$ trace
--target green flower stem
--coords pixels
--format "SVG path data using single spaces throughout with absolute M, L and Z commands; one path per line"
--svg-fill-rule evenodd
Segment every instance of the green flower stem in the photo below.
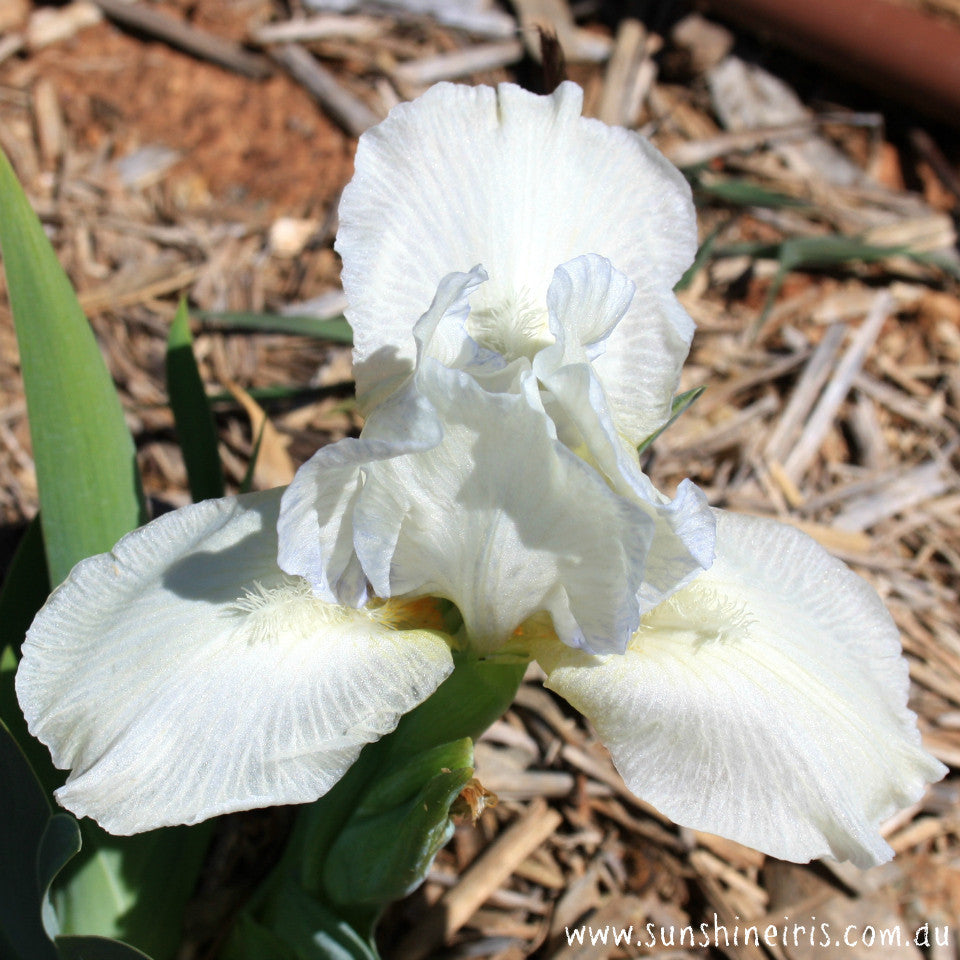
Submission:
M 466 737 L 474 741 L 497 719 L 502 715 L 513 701 L 527 664 L 503 663 L 495 659 L 479 660 L 463 656 L 456 658 L 454 671 L 430 698 L 403 718 L 394 732 L 366 748 L 346 776 L 327 795 L 311 806 L 305 818 L 307 833 L 304 839 L 301 880 L 306 889 L 319 893 L 316 886 L 322 873 L 324 855 L 365 792 L 378 780 L 416 755 L 436 746 Z
M 252 916 L 283 939 L 277 919 L 283 913 L 277 900 L 288 896 L 291 883 L 350 927 L 373 950 L 373 929 L 384 907 L 422 882 L 437 851 L 450 834 L 449 807 L 472 774 L 472 742 L 511 705 L 527 663 L 492 658 L 480 660 L 465 654 L 455 654 L 455 670 L 429 699 L 403 718 L 393 733 L 367 746 L 349 772 L 326 796 L 302 810 L 283 859 L 249 907 L 246 920 Z M 346 846 L 337 842 L 345 834 L 351 841 Z M 374 879 L 360 884 L 356 877 Z

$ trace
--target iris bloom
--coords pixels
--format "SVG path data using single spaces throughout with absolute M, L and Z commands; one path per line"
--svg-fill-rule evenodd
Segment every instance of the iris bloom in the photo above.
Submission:
M 37 615 L 24 647 L 16 688 L 32 731 L 71 774 L 57 799 L 120 834 L 204 818 L 220 812 L 314 799 L 338 781 L 366 743 L 383 736 L 453 670 L 452 647 L 478 657 L 534 657 L 547 672 L 547 685 L 590 718 L 630 788 L 674 819 L 797 861 L 830 854 L 866 866 L 891 855 L 877 827 L 945 771 L 920 745 L 896 628 L 873 589 L 807 537 L 778 523 L 713 511 L 689 483 L 669 502 L 642 475 L 635 446 L 665 423 L 693 327 L 671 293 L 696 243 L 692 208 L 681 178 L 644 140 L 580 117 L 580 92 L 570 84 L 544 99 L 505 85 L 497 90 L 440 85 L 361 138 L 356 177 L 344 195 L 338 241 L 354 329 L 357 388 L 367 419 L 362 435 L 322 449 L 286 491 L 203 503 L 174 512 L 129 535 L 110 553 L 82 562 Z M 417 597 L 453 600 L 465 622 L 457 638 L 445 635 Z

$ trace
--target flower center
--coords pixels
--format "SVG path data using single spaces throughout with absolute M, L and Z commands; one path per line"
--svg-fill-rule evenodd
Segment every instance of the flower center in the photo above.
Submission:
M 514 291 L 488 291 L 482 288 L 475 294 L 467 324 L 467 331 L 477 343 L 502 355 L 507 362 L 522 357 L 531 359 L 544 347 L 552 343 L 554 338 L 549 331 L 546 307 L 537 303 L 529 290 L 524 288 Z

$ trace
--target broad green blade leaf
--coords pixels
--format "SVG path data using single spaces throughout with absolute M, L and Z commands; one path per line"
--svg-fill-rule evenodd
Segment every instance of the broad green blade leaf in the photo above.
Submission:
M 294 883 L 287 880 L 272 901 L 266 925 L 280 934 L 283 941 L 290 945 L 299 960 L 380 960 L 372 942 L 359 934 L 346 920 L 318 901 L 308 895 Z
M 41 912 L 42 892 L 38 869 L 38 850 L 51 815 L 50 806 L 24 755 L 5 726 L 0 724 L 0 802 L 0 938 L 0 947 L 11 960 L 55 960 L 56 952 L 44 929 Z
M 16 697 L 15 686 L 15 677 L 18 661 L 11 647 L 0 650 L 0 719 L 19 746 L 44 790 L 45 796 L 49 797 L 55 789 L 63 783 L 66 775 L 54 767 L 48 749 L 29 734 L 26 722 Z
M 287 944 L 277 935 L 252 918 L 248 913 L 242 913 L 234 924 L 227 942 L 221 952 L 219 960 L 298 960 L 298 956 L 293 947 Z
M 21 538 L 7 571 L 0 593 L 0 650 L 10 646 L 17 658 L 27 629 L 50 592 L 41 527 L 39 517 L 34 517 Z
M 132 438 L 126 428 L 121 406 L 92 332 L 63 271 L 6 158 L 0 155 L 0 242 L 20 352 L 41 505 L 41 520 L 51 583 L 58 584 L 79 559 L 111 549 L 115 541 L 144 521 L 143 501 Z M 50 897 L 64 933 L 122 936 L 149 950 L 160 960 L 172 956 L 177 944 L 183 906 L 194 886 L 208 835 L 203 829 L 186 835 L 179 831 L 121 840 L 108 837 L 87 821 L 83 823 L 83 849 L 56 880 Z M 1 666 L 9 684 L 11 650 Z
M 51 899 L 65 935 L 94 934 L 129 942 L 158 960 L 173 957 L 180 942 L 184 908 L 193 890 L 209 841 L 212 824 L 162 829 L 131 837 L 112 837 L 86 818 L 81 823 L 84 847 L 54 884 Z
M 671 406 L 671 417 L 661 427 L 639 444 L 638 453 L 642 455 L 659 436 L 665 431 L 702 395 L 707 387 L 702 385 L 680 394 L 674 397 Z
M 57 938 L 56 944 L 59 957 L 63 960 L 150 960 L 148 955 L 124 943 L 107 938 L 95 936 L 65 936 Z
M 43 833 L 37 854 L 37 866 L 38 880 L 41 896 L 41 908 L 44 928 L 51 939 L 55 938 L 60 932 L 60 925 L 49 899 L 50 888 L 55 878 L 68 862 L 80 851 L 82 844 L 80 828 L 75 818 L 67 813 L 55 813 L 50 818 Z
M 110 837 L 87 819 L 81 822 L 83 842 L 81 852 L 69 861 L 53 882 L 44 916 L 56 918 L 56 928 L 66 934 L 101 934 L 108 937 L 119 937 L 137 943 L 158 958 L 172 957 L 178 944 L 184 905 L 192 892 L 208 841 L 210 825 L 160 831 L 129 838 Z M 13 674 L 16 666 L 11 649 L 7 649 L 0 664 L 0 697 L 4 710 L 12 713 L 26 755 L 46 788 L 40 791 L 46 817 L 50 817 L 47 796 L 65 777 L 52 766 L 47 748 L 29 736 L 13 692 Z M 0 768 L 0 836 L 8 818 L 3 815 L 3 800 L 9 798 L 6 772 Z M 38 880 L 42 888 L 35 901 L 39 912 L 40 897 L 51 877 L 48 861 Z M 4 870 L 0 870 L 0 931 L 3 927 L 2 905 L 8 899 L 2 883 Z M 74 818 L 59 812 L 52 820 Z M 7 864 L 6 853 L 0 848 L 0 862 Z M 32 862 L 37 862 L 35 845 Z
M 181 300 L 168 337 L 166 361 L 167 388 L 176 426 L 177 436 L 186 466 L 192 499 L 196 502 L 201 500 L 219 498 L 224 495 L 223 475 L 219 458 L 216 428 L 194 355 L 186 302 Z
M 68 280 L 5 156 L 0 155 L 0 243 L 19 346 L 42 513 L 41 517 L 51 583 L 60 583 L 79 559 L 105 551 L 144 519 L 143 499 L 133 443 L 118 398 L 92 332 Z
M 30 736 L 15 693 L 14 680 L 22 642 L 26 631 L 36 612 L 45 601 L 50 589 L 39 517 L 32 520 L 18 546 L 7 572 L 0 595 L 0 718 L 21 748 L 38 779 L 48 794 L 63 782 L 64 774 L 54 768 L 46 748 Z
M 258 331 L 308 336 L 344 344 L 353 344 L 352 330 L 346 320 L 341 316 L 330 318 L 319 318 L 315 316 L 286 315 L 244 312 L 211 312 L 201 311 L 197 315 L 203 322 L 226 328 L 250 329 Z

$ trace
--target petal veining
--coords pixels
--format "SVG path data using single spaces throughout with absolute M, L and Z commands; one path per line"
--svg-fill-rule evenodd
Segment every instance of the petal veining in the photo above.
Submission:
M 321 602 L 302 580 L 285 575 L 276 565 L 278 490 L 239 498 L 205 502 L 170 513 L 122 539 L 113 552 L 84 560 L 53 594 L 30 627 L 17 676 L 17 692 L 32 733 L 49 746 L 56 766 L 73 771 L 56 799 L 79 816 L 91 816 L 112 833 L 127 834 L 178 823 L 194 823 L 223 812 L 315 800 L 337 782 L 365 745 L 391 731 L 403 714 L 427 698 L 453 668 L 445 637 L 427 630 L 396 631 L 371 612 Z
M 679 823 L 732 838 L 778 857 L 801 861 L 829 855 L 865 866 L 888 859 L 892 853 L 877 829 L 884 819 L 920 797 L 928 781 L 939 779 L 946 770 L 922 749 L 914 715 L 907 709 L 908 675 L 895 625 L 872 588 L 806 536 L 776 522 L 718 512 L 717 557 L 711 568 L 646 616 L 625 655 L 591 658 L 553 646 L 542 651 L 549 685 L 591 719 L 629 787 Z
M 635 286 L 604 258 L 587 254 L 557 268 L 548 295 L 551 325 L 557 340 L 534 357 L 533 371 L 547 392 L 546 408 L 556 423 L 559 437 L 574 450 L 583 448 L 614 490 L 643 508 L 655 523 L 655 535 L 648 556 L 641 593 L 641 609 L 648 610 L 711 564 L 713 557 L 713 516 L 703 494 L 689 480 L 682 483 L 673 502 L 660 494 L 641 470 L 637 451 L 619 431 L 608 397 L 591 359 L 599 358 L 634 296 Z
M 278 527 L 279 543 L 279 565 L 290 574 L 305 577 L 323 600 L 361 606 L 368 598 L 367 581 L 355 555 L 351 519 L 363 482 L 362 469 L 373 462 L 437 445 L 444 429 L 418 381 L 420 366 L 428 354 L 442 362 L 468 364 L 481 372 L 497 366 L 465 333 L 464 322 L 469 309 L 468 296 L 486 277 L 477 267 L 468 273 L 449 275 L 442 280 L 429 309 L 414 327 L 415 359 L 405 375 L 380 389 L 384 394 L 369 417 L 359 438 L 348 438 L 322 448 L 298 470 L 283 499 Z
M 557 266 L 583 254 L 601 254 L 643 291 L 611 336 L 607 351 L 636 350 L 643 355 L 609 359 L 605 365 L 618 412 L 623 406 L 628 435 L 638 443 L 669 416 L 669 405 L 694 327 L 670 292 L 696 251 L 696 228 L 690 192 L 681 175 L 648 142 L 630 132 L 581 117 L 582 90 L 566 82 L 551 96 L 541 98 L 506 83 L 495 89 L 438 84 L 413 103 L 397 106 L 386 120 L 363 135 L 358 149 L 355 176 L 344 192 L 336 247 L 343 259 L 343 281 L 350 303 L 347 314 L 355 332 L 355 369 L 360 403 L 369 410 L 377 386 L 409 366 L 416 350 L 409 333 L 446 274 L 482 263 L 491 279 L 474 293 L 467 330 L 475 340 L 511 360 L 531 356 L 551 341 L 546 295 Z

